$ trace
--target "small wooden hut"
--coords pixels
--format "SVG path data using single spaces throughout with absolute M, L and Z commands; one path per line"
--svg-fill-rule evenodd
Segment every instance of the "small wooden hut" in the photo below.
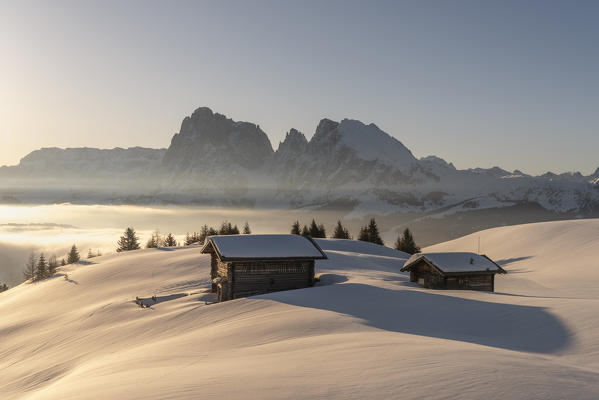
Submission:
M 297 235 L 287 234 L 269 234 L 261 235 L 253 234 L 251 235 L 232 235 L 212 236 L 207 238 L 202 248 L 201 252 L 211 254 L 211 267 L 212 291 L 218 293 L 218 301 L 222 301 L 254 295 L 278 291 L 309 287 L 314 284 L 314 274 L 315 260 L 328 258 L 313 239 Z
M 441 289 L 460 289 L 490 291 L 494 291 L 494 275 L 498 273 L 502 274 L 507 272 L 486 256 L 467 252 L 448 252 L 444 253 L 418 253 L 411 256 L 400 271 L 410 271 L 410 281 L 418 283 L 426 288 Z

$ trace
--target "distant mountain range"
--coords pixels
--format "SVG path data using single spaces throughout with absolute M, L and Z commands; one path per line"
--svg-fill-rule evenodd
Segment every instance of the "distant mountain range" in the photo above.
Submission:
M 338 208 L 353 216 L 405 214 L 443 218 L 456 213 L 529 205 L 554 213 L 570 216 L 596 216 L 599 212 L 599 168 L 590 176 L 572 173 L 531 176 L 518 171 L 509 172 L 498 167 L 459 170 L 441 158 L 430 156 L 418 159 L 399 141 L 372 124 L 346 119 L 339 122 L 322 119 L 310 141 L 298 130 L 291 129 L 275 151 L 268 137 L 257 124 L 235 121 L 202 106 L 183 120 L 179 133 L 175 134 L 168 149 L 135 148 L 103 150 L 87 148 L 46 148 L 29 153 L 18 165 L 0 168 L 0 202 L 54 202 L 164 204 L 201 204 L 233 206 L 324 209 Z

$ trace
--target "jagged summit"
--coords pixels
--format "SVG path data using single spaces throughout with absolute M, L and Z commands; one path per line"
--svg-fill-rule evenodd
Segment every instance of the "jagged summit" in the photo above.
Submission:
M 279 148 L 278 146 L 277 152 L 296 151 L 304 151 L 308 143 L 306 137 L 300 132 L 293 128 L 286 134 L 284 141 L 279 143 Z
M 456 169 L 453 163 L 449 163 L 445 160 L 439 157 L 432 155 L 430 155 L 425 157 L 420 158 L 421 163 L 422 162 L 429 163 L 434 165 L 439 166 L 453 170 L 455 170 Z
M 406 169 L 412 167 L 417 160 L 407 148 L 399 141 L 380 129 L 373 123 L 367 125 L 358 120 L 348 119 L 343 119 L 340 123 L 326 119 L 320 121 L 313 137 L 310 142 L 312 150 L 317 151 L 319 147 L 331 148 L 336 146 L 350 149 L 358 159 L 366 161 L 377 161 L 394 167 L 400 169 Z
M 180 131 L 173 136 L 170 147 L 165 155 L 163 162 L 164 167 L 172 172 L 178 173 L 189 172 L 200 172 L 217 166 L 225 162 L 240 166 L 244 168 L 253 169 L 260 167 L 268 157 L 272 155 L 273 151 L 270 141 L 265 133 L 255 124 L 247 122 L 237 122 L 221 114 L 215 113 L 208 107 L 202 107 L 195 110 L 191 117 L 187 117 L 183 120 Z
M 254 206 L 261 202 L 276 206 L 301 207 L 312 204 L 341 204 L 359 209 L 358 213 L 428 212 L 468 201 L 468 210 L 484 207 L 507 207 L 517 204 L 536 203 L 547 210 L 595 215 L 599 210 L 599 167 L 591 177 L 576 173 L 558 174 L 548 173 L 538 177 L 529 176 L 518 171 L 510 172 L 498 167 L 458 170 L 453 164 L 433 155 L 417 159 L 407 147 L 373 123 L 365 124 L 355 119 L 344 119 L 338 122 L 325 118 L 319 122 L 310 141 L 297 129 L 290 129 L 275 152 L 267 135 L 254 123 L 233 120 L 206 107 L 200 107 L 182 121 L 180 131 L 173 136 L 168 150 L 141 149 L 41 149 L 23 158 L 18 166 L 0 168 L 0 178 L 13 178 L 12 187 L 21 187 L 26 179 L 33 181 L 42 177 L 56 177 L 56 191 L 44 196 L 51 202 L 80 201 L 96 201 L 95 189 L 102 187 L 102 199 L 112 202 L 205 202 L 209 204 Z M 23 198 L 36 189 L 25 189 L 18 193 L 12 189 L 8 195 Z M 131 193 L 142 200 L 131 199 Z M 39 199 L 38 193 L 29 198 Z

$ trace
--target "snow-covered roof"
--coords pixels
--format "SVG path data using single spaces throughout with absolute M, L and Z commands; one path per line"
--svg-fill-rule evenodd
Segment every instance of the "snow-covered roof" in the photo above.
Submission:
M 485 272 L 506 273 L 503 269 L 489 258 L 487 256 L 469 252 L 440 252 L 436 253 L 418 253 L 411 256 L 400 271 L 407 271 L 414 265 L 423 259 L 431 265 L 445 273 Z
M 320 247 L 311 239 L 303 236 L 290 234 L 251 234 L 247 235 L 225 235 L 211 236 L 207 238 L 202 249 L 203 253 L 209 252 L 208 248 L 212 246 L 222 261 L 228 261 L 252 259 L 326 259 L 327 257 Z

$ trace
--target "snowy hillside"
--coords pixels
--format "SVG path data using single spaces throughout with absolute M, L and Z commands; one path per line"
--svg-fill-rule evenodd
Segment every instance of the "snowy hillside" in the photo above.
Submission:
M 67 266 L 53 279 L 35 284 L 23 284 L 0 295 L 0 391 L 3 399 L 198 399 L 248 398 L 263 399 L 379 399 L 402 398 L 450 399 L 563 398 L 594 399 L 599 391 L 599 305 L 598 301 L 599 271 L 593 261 L 599 250 L 599 219 L 499 228 L 480 233 L 483 251 L 498 260 L 509 273 L 496 279 L 496 293 L 427 290 L 410 283 L 406 275 L 398 272 L 406 256 L 382 246 L 350 241 L 318 240 L 330 259 L 316 262 L 321 281 L 317 287 L 240 299 L 218 304 L 205 304 L 214 298 L 208 291 L 210 259 L 196 248 L 150 249 L 93 258 L 93 264 Z M 475 235 L 438 246 L 434 249 L 472 250 Z M 133 302 L 137 295 L 151 307 L 142 309 Z

